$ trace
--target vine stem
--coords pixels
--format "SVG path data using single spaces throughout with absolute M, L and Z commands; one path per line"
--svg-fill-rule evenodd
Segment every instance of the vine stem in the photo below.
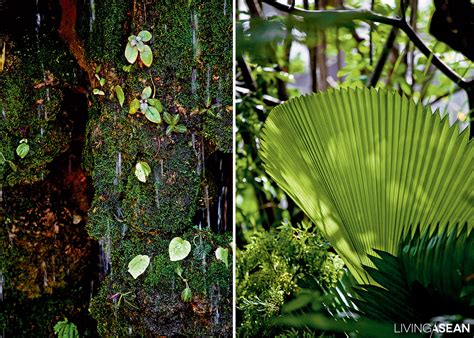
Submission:
M 356 20 L 383 23 L 398 28 L 404 32 L 418 49 L 427 57 L 432 57 L 432 64 L 438 68 L 445 75 L 463 89 L 468 90 L 473 86 L 472 80 L 468 80 L 460 76 L 443 61 L 439 57 L 435 55 L 408 23 L 402 18 L 384 16 L 369 10 L 358 10 L 354 9 L 348 10 L 307 10 L 299 8 L 291 8 L 291 6 L 272 0 L 263 0 L 263 2 L 281 11 L 304 18 L 313 19 L 323 18 L 325 16 L 332 15 L 335 21 L 344 22 Z

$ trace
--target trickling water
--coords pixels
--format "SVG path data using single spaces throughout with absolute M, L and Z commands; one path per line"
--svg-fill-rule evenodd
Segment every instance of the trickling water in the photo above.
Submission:
M 122 156 L 121 152 L 119 152 L 117 153 L 116 162 L 116 174 L 114 180 L 114 185 L 116 186 L 119 184 L 121 176 L 122 166 Z
M 228 1 L 224 0 L 223 11 L 224 16 L 228 15 L 227 14 L 226 11 L 227 13 L 227 2 Z
M 220 76 L 218 79 L 218 88 L 216 100 L 217 104 L 221 104 L 222 90 L 222 79 Z
M 205 197 L 204 195 L 205 200 L 206 212 L 206 217 L 208 229 L 212 228 L 211 227 L 210 214 L 210 209 L 208 185 L 206 184 L 204 187 L 204 191 Z
M 206 89 L 206 102 L 210 102 L 210 88 L 211 72 L 211 68 L 210 64 L 207 64 L 207 72 Z
M 161 177 L 165 176 L 164 175 L 163 160 L 160 160 L 161 173 Z
M 160 207 L 159 194 L 159 190 L 160 182 L 161 182 L 159 173 L 158 168 L 155 167 L 153 171 L 155 180 L 155 185 L 154 183 L 155 191 L 155 203 L 158 210 Z
M 197 70 L 194 66 L 192 69 L 191 86 L 191 91 L 193 95 L 195 95 L 197 91 Z
M 110 222 L 107 222 L 107 229 L 106 236 L 103 238 L 99 240 L 100 254 L 100 265 L 102 268 L 102 272 L 105 276 L 106 275 L 110 272 L 111 276 L 112 274 L 111 251 L 110 225 Z
M 96 13 L 95 4 L 94 0 L 90 0 L 90 15 L 89 22 L 90 26 L 89 29 L 92 34 L 93 29 L 93 25 L 95 21 L 96 17 Z
M 220 324 L 220 315 L 219 306 L 221 298 L 219 285 L 213 285 L 212 288 L 210 297 L 211 303 L 211 310 L 214 314 L 214 325 L 217 326 Z
M 0 301 L 3 301 L 3 288 L 5 281 L 5 279 L 3 275 L 2 271 L 0 271 Z
M 197 37 L 198 35 L 198 17 L 195 9 L 194 8 L 191 18 L 192 39 L 193 49 L 194 58 L 195 60 L 199 53 L 199 42 Z
M 6 112 L 4 108 L 2 108 L 2 116 L 5 121 L 7 119 L 6 114 Z

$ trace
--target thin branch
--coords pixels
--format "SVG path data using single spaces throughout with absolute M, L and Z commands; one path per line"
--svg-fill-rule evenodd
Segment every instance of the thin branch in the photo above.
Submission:
M 395 41 L 396 36 L 398 32 L 398 27 L 392 27 L 379 58 L 372 74 L 368 83 L 368 87 L 375 87 L 381 75 L 391 50 Z
M 406 21 L 400 18 L 388 17 L 379 14 L 368 10 L 306 10 L 299 8 L 290 9 L 292 7 L 272 0 L 263 0 L 263 2 L 268 4 L 279 10 L 294 15 L 310 19 L 321 19 L 329 14 L 333 16 L 335 23 L 352 21 L 357 20 L 375 22 L 386 24 L 396 27 L 404 31 L 416 47 L 427 57 L 433 54 L 432 59 L 432 64 L 438 68 L 443 73 L 460 87 L 468 91 L 473 85 L 472 79 L 469 81 L 460 76 L 430 50 L 430 48 L 423 42 L 419 36 Z

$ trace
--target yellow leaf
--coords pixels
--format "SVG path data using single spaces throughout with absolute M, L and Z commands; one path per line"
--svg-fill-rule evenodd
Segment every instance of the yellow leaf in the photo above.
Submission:
M 3 46 L 2 56 L 0 58 L 0 71 L 1 73 L 4 69 L 5 62 L 6 56 L 6 44 L 4 41 Z

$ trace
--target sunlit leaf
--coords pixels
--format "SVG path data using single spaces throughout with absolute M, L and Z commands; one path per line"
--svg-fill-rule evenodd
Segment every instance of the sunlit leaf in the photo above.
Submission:
M 148 266 L 149 266 L 150 260 L 149 256 L 145 255 L 137 255 L 129 262 L 128 267 L 128 271 L 132 276 L 135 279 L 139 276 L 144 273 Z
M 147 42 L 151 40 L 152 36 L 152 35 L 149 31 L 143 30 L 145 31 L 142 31 L 138 34 L 143 42 Z
M 26 143 L 22 143 L 24 142 L 20 143 L 16 149 L 16 152 L 20 158 L 24 158 L 28 153 L 30 149 L 29 145 Z
M 150 86 L 148 86 L 144 88 L 142 92 L 141 97 L 144 101 L 145 100 L 151 97 L 152 93 L 152 90 Z
M 144 45 L 143 50 L 144 51 L 140 53 L 140 57 L 145 66 L 150 67 L 153 61 L 153 54 L 151 49 L 148 45 Z M 138 53 L 138 50 L 137 51 Z
M 192 298 L 192 292 L 190 288 L 188 287 L 187 287 L 182 291 L 181 295 L 181 299 L 185 302 L 190 302 Z
M 161 104 L 160 100 L 156 99 L 151 99 L 151 98 L 147 100 L 148 104 L 152 105 L 154 107 L 160 112 L 163 110 L 162 104 Z
M 225 265 L 227 268 L 228 266 L 228 249 L 225 249 L 221 247 L 218 247 L 215 252 L 215 255 L 217 259 L 222 261 Z
M 161 118 L 160 114 L 156 108 L 152 106 L 148 106 L 148 107 L 145 113 L 146 118 L 152 122 L 157 123 L 157 124 L 161 123 Z
M 169 248 L 169 256 L 171 261 L 178 261 L 182 260 L 188 256 L 191 251 L 191 246 L 190 242 L 179 237 L 175 237 L 170 241 Z
M 125 96 L 122 87 L 120 85 L 116 85 L 115 87 L 116 95 L 117 93 L 117 98 L 121 107 L 123 107 L 123 104 L 125 100 Z
M 128 62 L 132 64 L 135 62 L 138 56 L 138 49 L 135 47 L 131 46 L 130 42 L 126 44 L 125 56 Z
M 105 95 L 104 91 L 103 91 L 99 89 L 95 88 L 94 90 L 93 88 L 93 94 L 95 95 L 99 95 L 103 96 Z
M 137 99 L 133 99 L 130 104 L 129 114 L 135 114 L 140 108 L 140 101 Z
M 138 180 L 144 183 L 145 183 L 147 178 L 151 172 L 151 170 L 150 166 L 145 162 L 141 161 L 136 164 L 134 173 Z

